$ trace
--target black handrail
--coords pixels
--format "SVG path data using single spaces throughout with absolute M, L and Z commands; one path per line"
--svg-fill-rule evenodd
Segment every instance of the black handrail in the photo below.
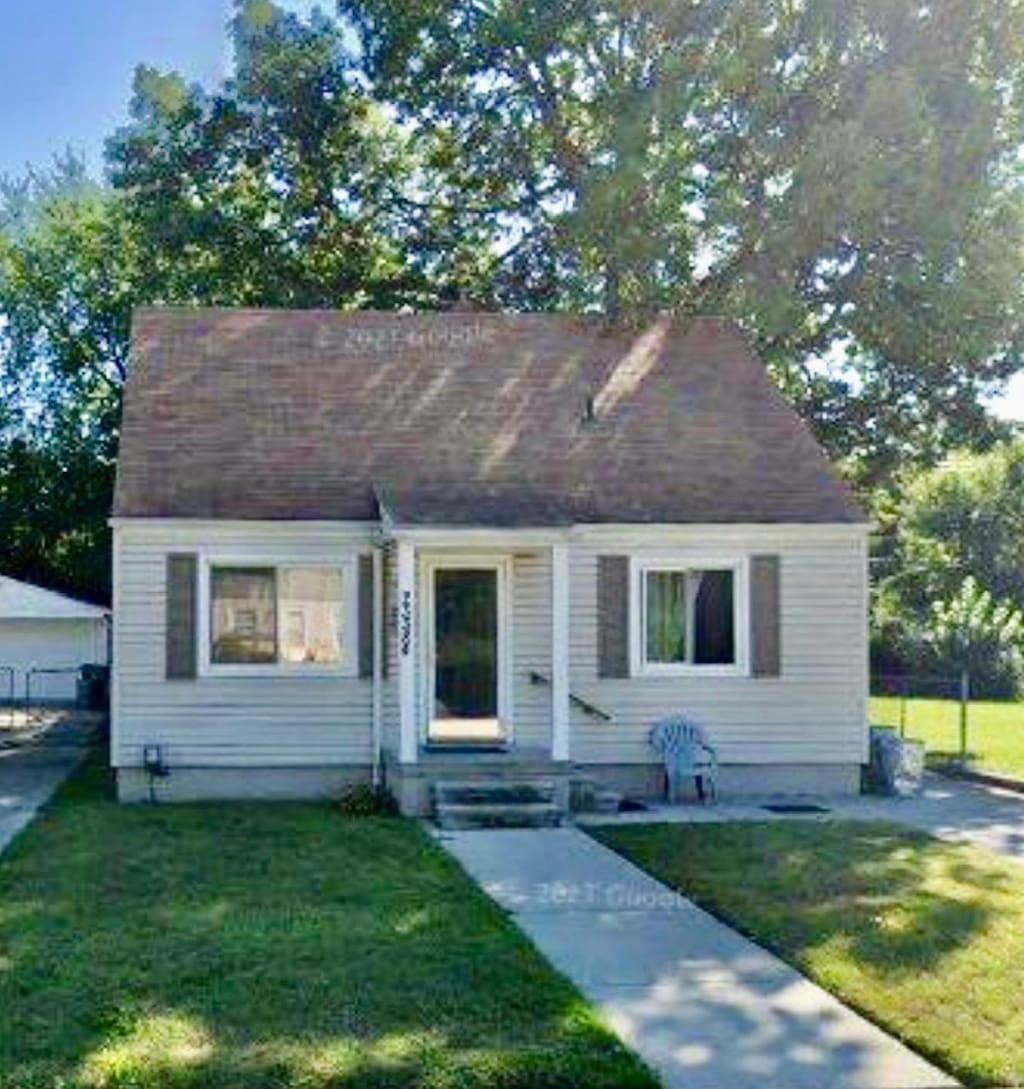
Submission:
M 568 699 L 571 703 L 584 713 L 605 722 L 611 722 L 613 718 L 610 714 L 583 698 L 570 691 Z M 530 683 L 536 685 L 544 685 L 550 687 L 552 682 L 549 677 L 536 671 L 530 671 Z

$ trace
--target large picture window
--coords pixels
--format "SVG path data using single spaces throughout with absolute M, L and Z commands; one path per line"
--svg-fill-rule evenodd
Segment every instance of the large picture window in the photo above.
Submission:
M 209 661 L 212 666 L 293 665 L 338 666 L 345 659 L 343 571 L 339 568 L 314 566 L 255 566 L 211 563 L 209 575 L 210 636 Z
M 639 566 L 637 582 L 639 614 L 637 628 L 639 646 L 638 665 L 642 671 L 653 673 L 685 672 L 704 667 L 737 668 L 740 662 L 739 629 L 739 566 L 688 566 L 651 563 Z

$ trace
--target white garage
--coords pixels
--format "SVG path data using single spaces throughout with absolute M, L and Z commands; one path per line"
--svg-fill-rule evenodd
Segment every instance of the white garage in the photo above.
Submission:
M 108 660 L 108 612 L 100 607 L 0 575 L 0 702 L 6 702 L 12 691 L 16 699 L 24 699 L 29 685 L 33 702 L 62 702 L 75 700 L 78 667 L 88 663 L 106 664 Z

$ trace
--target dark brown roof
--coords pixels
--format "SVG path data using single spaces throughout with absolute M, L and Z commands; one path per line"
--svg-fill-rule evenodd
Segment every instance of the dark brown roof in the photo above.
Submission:
M 863 522 L 863 513 L 828 464 L 808 430 L 772 384 L 740 333 L 727 321 L 704 319 L 684 325 L 661 319 L 641 331 L 610 328 L 600 320 L 550 315 L 345 313 L 314 311 L 144 309 L 134 316 L 132 369 L 126 387 L 115 505 L 116 516 L 263 519 L 370 519 L 378 517 L 377 497 L 401 523 L 544 525 L 578 522 Z

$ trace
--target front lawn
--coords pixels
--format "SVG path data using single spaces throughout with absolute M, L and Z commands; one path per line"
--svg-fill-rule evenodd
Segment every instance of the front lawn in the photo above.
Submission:
M 969 1085 L 1021 1086 L 1024 1080 L 1024 867 L 979 849 L 952 845 L 895 826 L 857 823 L 780 822 L 709 825 L 635 825 L 589 829 L 598 838 L 783 957 L 813 979 Z
M 971 701 L 968 705 L 967 735 L 968 765 L 975 768 L 1024 779 L 1024 702 L 999 702 Z M 934 758 L 957 757 L 960 749 L 959 702 L 952 699 L 908 698 L 902 710 L 907 738 L 924 741 L 929 755 Z M 898 697 L 872 697 L 870 701 L 871 723 L 899 728 L 902 703 Z
M 121 808 L 107 796 L 105 771 L 95 761 L 65 787 L 54 804 L 0 858 L 0 1087 L 119 1087 L 138 1089 L 318 1087 L 595 1087 L 652 1086 L 652 1077 L 595 1018 L 591 1010 L 414 822 L 383 818 L 344 818 L 325 805 L 224 805 Z

